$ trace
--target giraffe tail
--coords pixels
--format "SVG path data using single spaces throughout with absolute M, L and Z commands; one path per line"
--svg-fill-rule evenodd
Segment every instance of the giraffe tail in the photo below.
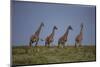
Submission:
M 30 40 L 29 45 L 29 47 L 32 47 L 32 42 Z
M 46 41 L 45 40 L 41 38 L 40 40 L 42 41 Z
M 75 47 L 77 47 L 77 42 L 75 42 Z
M 58 49 L 60 46 L 60 42 L 58 42 L 58 47 L 57 45 Z

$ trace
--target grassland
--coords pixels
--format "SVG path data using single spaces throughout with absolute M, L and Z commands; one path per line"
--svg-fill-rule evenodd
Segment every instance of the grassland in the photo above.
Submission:
M 86 61 L 95 61 L 96 59 L 96 47 L 94 46 L 85 46 L 76 48 L 71 46 L 68 46 L 64 48 L 51 47 L 49 48 L 42 46 L 37 47 L 39 48 L 31 47 L 32 48 L 24 47 L 13 47 L 12 50 L 12 58 L 13 56 L 12 61 L 12 63 L 15 65 L 19 65 L 34 64 L 41 64 L 54 63 L 67 62 L 71 62 Z

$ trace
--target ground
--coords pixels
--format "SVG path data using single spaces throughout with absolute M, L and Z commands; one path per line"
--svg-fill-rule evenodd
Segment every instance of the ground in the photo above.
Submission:
M 34 64 L 43 64 L 54 63 L 67 62 L 65 63 L 69 62 L 73 62 L 88 61 L 95 61 L 96 59 L 96 47 L 94 46 L 84 46 L 76 48 L 72 46 L 67 46 L 64 48 L 57 48 L 56 46 L 54 47 L 50 47 L 50 48 L 42 46 L 40 46 L 37 48 L 33 47 L 29 48 L 30 47 L 25 47 L 19 46 L 21 47 L 13 47 L 12 50 L 12 58 L 13 56 L 12 61 L 13 65 L 19 65 Z

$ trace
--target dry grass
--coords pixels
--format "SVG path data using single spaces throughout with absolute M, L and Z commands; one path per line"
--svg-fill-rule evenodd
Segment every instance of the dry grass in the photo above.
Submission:
M 54 63 L 67 62 L 71 62 L 86 61 L 95 61 L 96 59 L 96 47 L 94 46 L 87 46 L 76 48 L 72 46 L 70 46 L 63 48 L 58 48 L 55 46 L 56 47 L 52 47 L 48 48 L 43 46 L 39 46 L 38 48 L 32 47 L 33 48 L 21 47 L 13 47 L 12 51 L 13 59 L 12 61 L 14 65 L 21 65 L 25 64 L 23 65 L 30 64 L 43 64 Z

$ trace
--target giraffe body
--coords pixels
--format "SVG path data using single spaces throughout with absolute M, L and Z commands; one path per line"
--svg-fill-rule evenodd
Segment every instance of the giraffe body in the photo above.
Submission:
M 71 26 L 69 26 L 63 36 L 60 37 L 58 41 L 58 46 L 59 48 L 61 44 L 64 48 L 65 46 L 65 44 L 67 41 L 69 30 L 73 30 Z
M 75 43 L 75 47 L 82 46 L 83 34 L 83 24 L 81 24 L 81 28 L 80 33 L 76 36 Z
M 39 36 L 41 29 L 44 25 L 44 23 L 41 23 L 41 24 L 38 29 L 35 33 L 36 34 L 33 34 L 30 38 L 29 46 L 32 47 L 32 44 L 36 42 L 35 46 L 37 46 L 39 40 Z
M 55 26 L 54 25 L 52 32 L 49 36 L 46 37 L 45 42 L 45 46 L 51 47 L 50 46 L 50 44 L 54 41 L 53 37 L 54 39 L 55 30 L 59 29 Z

